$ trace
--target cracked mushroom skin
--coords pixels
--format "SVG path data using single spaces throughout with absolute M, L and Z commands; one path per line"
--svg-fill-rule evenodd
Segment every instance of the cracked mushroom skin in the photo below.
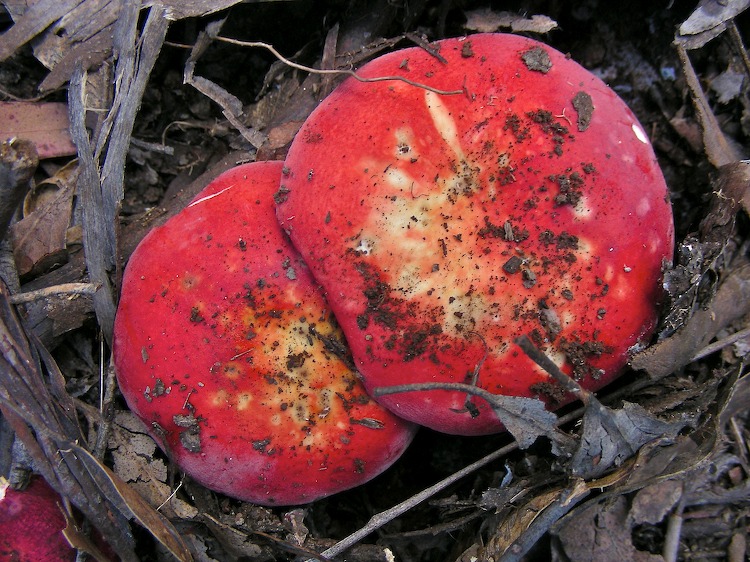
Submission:
M 349 78 L 316 108 L 291 145 L 277 198 L 277 217 L 327 293 L 327 298 L 345 334 L 368 389 L 411 383 L 465 382 L 501 395 L 538 397 L 554 408 L 572 399 L 513 342 L 525 334 L 562 369 L 595 391 L 623 372 L 631 349 L 647 342 L 657 322 L 663 266 L 673 258 L 674 234 L 668 191 L 648 138 L 632 112 L 601 80 L 556 50 L 534 40 L 506 34 L 481 34 L 436 42 L 437 56 L 415 47 L 376 58 L 357 73 L 366 78 L 400 76 L 418 85 L 395 80 L 362 82 Z M 462 393 L 439 390 L 393 394 L 378 400 L 404 418 L 446 433 L 478 435 L 502 431 L 502 423 L 483 400 Z
M 299 505 L 362 484 L 390 466 L 408 446 L 415 429 L 368 397 L 351 363 L 344 340 L 317 284 L 275 220 L 273 194 L 278 188 L 282 164 L 276 161 L 241 165 L 219 176 L 179 213 L 144 238 L 127 263 L 115 325 L 114 354 L 118 383 L 129 406 L 146 424 L 155 439 L 181 469 L 206 487 L 239 499 L 265 505 Z

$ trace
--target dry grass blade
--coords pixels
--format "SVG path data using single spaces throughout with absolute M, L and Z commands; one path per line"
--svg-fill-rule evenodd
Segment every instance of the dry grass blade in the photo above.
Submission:
M 131 6 L 123 11 L 131 16 L 119 19 L 115 44 L 119 52 L 116 74 L 117 90 L 112 108 L 107 117 L 99 137 L 92 143 L 89 139 L 84 120 L 86 113 L 85 101 L 86 93 L 85 75 L 80 65 L 71 79 L 69 99 L 73 140 L 77 144 L 81 165 L 79 192 L 83 213 L 83 240 L 90 280 L 103 288 L 95 293 L 93 299 L 98 321 L 106 339 L 110 342 L 115 312 L 114 291 L 108 273 L 116 268 L 115 258 L 118 254 L 117 226 L 120 207 L 124 192 L 124 174 L 126 158 L 135 119 L 152 69 L 165 38 L 169 23 L 159 6 L 152 7 L 136 49 L 136 37 L 138 6 Z M 99 172 L 99 153 L 106 145 L 106 156 Z
M 10 308 L 6 296 L 2 295 L 5 308 L 2 343 L 3 357 L 9 364 L 0 377 L 0 409 L 34 456 L 35 466 L 52 485 L 66 496 L 97 525 L 123 560 L 133 560 L 131 537 L 126 520 L 133 517 L 146 528 L 180 561 L 189 561 L 193 558 L 173 525 L 79 443 L 85 443 L 82 430 L 77 423 L 75 405 L 65 391 L 63 378 L 50 355 L 42 348 L 33 349 L 24 336 L 24 330 Z M 46 369 L 50 383 L 44 382 L 41 373 L 43 364 Z
M 38 348 L 29 340 L 23 327 L 9 302 L 6 288 L 0 285 L 0 349 L 3 353 L 0 368 L 0 410 L 32 457 L 35 468 L 59 493 L 66 497 L 94 523 L 123 561 L 135 560 L 134 543 L 127 519 L 98 485 L 91 472 L 77 457 L 65 452 L 86 442 L 82 429 L 78 424 L 74 405 L 64 389 L 64 382 L 52 359 L 43 348 Z
M 179 562 L 191 562 L 193 558 L 188 548 L 174 527 L 167 519 L 154 509 L 132 488 L 86 450 L 75 445 L 72 449 L 81 461 L 92 473 L 96 473 L 99 481 L 104 489 L 106 488 L 108 497 L 117 499 L 117 503 L 127 507 L 133 517 L 173 554 Z
M 381 76 L 369 78 L 363 77 L 352 70 L 346 69 L 316 69 L 296 63 L 286 58 L 274 47 L 267 43 L 255 41 L 242 41 L 225 37 L 216 36 L 217 40 L 236 45 L 247 47 L 261 48 L 270 52 L 279 60 L 289 67 L 304 71 L 312 74 L 333 75 L 343 75 L 352 77 L 358 81 L 366 83 L 371 82 L 377 82 L 400 81 L 415 87 L 441 95 L 460 95 L 466 93 L 463 87 L 452 90 L 445 90 L 437 89 L 421 82 L 416 82 L 401 76 Z
M 731 143 L 722 130 L 711 108 L 690 60 L 687 50 L 683 45 L 677 44 L 676 47 L 687 83 L 691 91 L 695 108 L 699 118 L 703 134 L 704 149 L 709 160 L 717 168 L 741 159 L 741 154 Z

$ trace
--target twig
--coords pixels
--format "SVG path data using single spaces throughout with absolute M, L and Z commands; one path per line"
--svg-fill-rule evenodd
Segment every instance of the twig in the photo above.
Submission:
M 496 395 L 483 388 L 464 383 L 448 382 L 433 382 L 429 383 L 416 383 L 374 388 L 372 394 L 373 398 L 393 394 L 398 394 L 408 392 L 418 392 L 438 390 L 465 392 L 470 395 L 478 396 L 484 399 L 488 402 L 492 403 Z
M 540 351 L 531 341 L 527 336 L 524 335 L 517 338 L 515 342 L 524 352 L 528 357 L 549 374 L 568 392 L 572 393 L 585 404 L 588 404 L 591 400 L 593 393 L 585 389 L 573 379 L 567 375 L 545 354 Z
M 447 64 L 448 62 L 440 53 L 438 49 L 430 45 L 429 41 L 425 38 L 420 36 L 413 32 L 406 32 L 404 35 L 405 37 L 413 42 L 418 46 L 434 57 L 442 63 Z
M 81 295 L 92 295 L 99 289 L 100 285 L 92 283 L 65 283 L 62 284 L 11 295 L 9 299 L 12 304 L 21 304 L 31 302 L 40 299 L 56 296 Z
M 389 509 L 374 515 L 365 526 L 340 541 L 328 549 L 322 552 L 322 556 L 332 558 L 342 553 L 371 533 L 377 530 L 394 519 L 433 496 L 467 475 L 517 449 L 517 443 L 514 442 L 489 454 L 442 480 Z
M 550 528 L 554 522 L 558 521 L 590 494 L 591 490 L 584 480 L 576 480 L 571 486 L 562 491 L 559 497 L 550 505 L 546 507 L 538 514 L 524 531 L 508 547 L 498 559 L 499 562 L 519 562 L 527 559 L 526 556 L 531 549 Z
M 150 142 L 135 138 L 130 138 L 131 146 L 133 146 L 145 150 L 157 153 L 164 154 L 171 156 L 175 155 L 174 154 L 174 147 L 166 145 L 165 143 L 156 143 Z
M 116 24 L 114 48 L 117 55 L 115 70 L 115 98 L 96 139 L 91 139 L 85 123 L 86 109 L 86 75 L 81 64 L 77 64 L 70 80 L 68 100 L 71 125 L 71 135 L 78 150 L 80 169 L 78 188 L 82 213 L 84 255 L 90 280 L 102 284 L 101 290 L 93 294 L 93 305 L 99 325 L 107 341 L 111 342 L 116 305 L 115 300 L 116 288 L 110 278 L 110 272 L 117 271 L 119 250 L 119 212 L 124 193 L 125 163 L 135 121 L 148 80 L 170 25 L 163 8 L 156 5 L 151 8 L 138 40 L 139 20 L 140 6 L 126 3 Z
M 696 354 L 691 357 L 690 361 L 692 362 L 697 361 L 722 349 L 737 342 L 738 341 L 750 337 L 750 328 L 745 328 L 734 333 L 703 348 Z
M 208 47 L 211 40 L 215 39 L 225 20 L 221 19 L 208 24 L 206 30 L 200 34 L 184 67 L 183 80 L 220 106 L 224 115 L 231 124 L 242 136 L 248 142 L 257 149 L 261 147 L 265 140 L 265 136 L 258 131 L 245 125 L 240 118 L 243 113 L 243 105 L 240 99 L 215 83 L 201 76 L 194 75 L 197 62 Z
M 349 69 L 317 69 L 296 63 L 288 59 L 282 55 L 271 45 L 265 42 L 253 41 L 244 41 L 215 35 L 215 39 L 221 41 L 240 46 L 246 47 L 266 49 L 282 62 L 290 67 L 310 73 L 325 75 L 347 75 L 363 83 L 390 81 L 400 81 L 415 87 L 421 88 L 440 95 L 457 95 L 465 93 L 465 89 L 447 90 L 438 89 L 422 83 L 416 82 L 401 76 L 394 75 L 373 77 L 369 78 L 361 76 L 354 71 Z
M 518 442 L 514 441 L 500 449 L 487 455 L 421 492 L 390 508 L 373 516 L 365 526 L 340 541 L 322 553 L 323 556 L 334 557 L 342 553 L 371 533 L 443 490 L 465 476 L 520 448 Z M 604 403 L 611 403 L 633 392 L 653 384 L 653 380 L 645 379 L 619 389 L 603 399 Z M 580 407 L 558 418 L 557 426 L 559 427 L 581 418 L 585 411 L 585 407 Z M 393 391 L 397 391 L 397 387 L 388 387 Z M 461 385 L 461 390 L 465 390 L 465 385 Z M 406 387 L 411 385 L 402 385 Z
M 710 162 L 717 168 L 741 159 L 740 155 L 733 148 L 722 131 L 706 97 L 699 79 L 693 67 L 686 49 L 683 45 L 676 43 L 676 47 L 686 82 L 691 91 L 693 103 L 702 129 L 705 152 Z
M 750 59 L 743 43 L 743 41 L 734 19 L 732 19 L 728 24 L 728 29 L 730 33 L 730 36 L 739 55 L 745 67 L 746 72 L 750 74 Z
M 685 502 L 684 492 L 673 513 L 669 516 L 662 554 L 665 562 L 674 562 L 678 559 L 680 538 L 681 534 L 683 519 L 683 513 Z

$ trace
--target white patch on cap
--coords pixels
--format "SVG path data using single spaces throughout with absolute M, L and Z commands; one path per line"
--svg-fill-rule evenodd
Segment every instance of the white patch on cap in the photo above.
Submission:
M 631 126 L 633 131 L 635 135 L 638 140 L 645 144 L 649 144 L 649 140 L 645 133 L 637 124 L 633 123 Z
M 359 245 L 354 250 L 364 255 L 368 255 L 373 251 L 373 246 L 371 241 L 365 238 L 361 239 Z
M 593 210 L 589 203 L 588 198 L 583 194 L 580 199 L 577 203 L 574 209 L 575 214 L 577 218 L 584 220 L 590 220 L 593 216 Z
M 655 234 L 650 239 L 648 247 L 648 251 L 653 254 L 660 250 L 662 241 L 660 236 Z
M 409 190 L 413 183 L 413 180 L 407 175 L 400 170 L 392 167 L 387 170 L 385 174 L 386 181 L 393 187 L 402 190 Z
M 611 264 L 606 267 L 606 269 L 603 278 L 604 282 L 611 283 L 614 277 L 614 269 Z
M 237 409 L 241 411 L 247 409 L 250 405 L 253 400 L 253 394 L 246 392 L 242 392 L 237 395 L 236 399 L 237 405 Z
M 567 328 L 577 323 L 577 316 L 569 309 L 565 309 L 559 314 L 560 318 L 563 328 Z
M 593 246 L 591 242 L 587 239 L 582 237 L 578 237 L 578 241 L 576 253 L 577 257 L 581 259 L 585 262 L 589 262 L 592 258 L 593 250 L 592 251 Z
M 220 390 L 216 391 L 213 396 L 211 400 L 212 406 L 219 408 L 225 406 L 229 406 L 230 402 L 228 393 L 224 390 L 220 389 Z
M 651 204 L 648 197 L 643 197 L 638 203 L 636 208 L 636 212 L 639 217 L 643 217 L 649 212 L 651 208 Z
M 419 158 L 419 154 L 416 149 L 413 131 L 407 127 L 400 128 L 395 131 L 395 138 L 396 142 L 395 147 L 395 157 L 400 160 L 404 160 L 411 161 Z
M 425 91 L 425 100 L 428 111 L 438 132 L 453 152 L 455 153 L 459 160 L 463 160 L 464 156 L 454 119 L 449 111 L 437 95 L 429 91 Z

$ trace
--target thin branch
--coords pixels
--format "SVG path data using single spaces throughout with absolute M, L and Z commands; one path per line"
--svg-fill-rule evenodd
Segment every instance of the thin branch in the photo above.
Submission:
M 322 557 L 332 558 L 342 553 L 373 532 L 448 487 L 462 478 L 517 449 L 517 443 L 513 442 L 491 453 L 400 503 L 373 516 L 366 525 L 321 553 Z
M 527 336 L 524 335 L 517 338 L 515 342 L 529 358 L 550 375 L 568 392 L 572 393 L 585 404 L 589 403 L 593 396 L 591 392 L 585 389 L 578 383 L 566 374 L 545 354 L 536 347 Z
M 384 511 L 374 515 L 365 526 L 346 537 L 322 553 L 325 557 L 334 557 L 344 552 L 370 534 L 443 490 L 465 476 L 518 449 L 519 445 L 516 440 L 498 450 L 493 452 L 404 501 Z M 619 389 L 603 399 L 604 403 L 610 403 L 645 387 L 653 385 L 653 381 L 645 379 Z M 558 428 L 581 418 L 585 411 L 585 407 L 580 407 L 559 417 L 557 422 Z M 411 390 L 408 388 L 388 387 L 393 392 Z M 465 385 L 461 385 L 460 390 L 465 390 Z M 422 388 L 412 390 L 425 390 Z
M 683 483 L 681 497 L 674 511 L 668 518 L 667 531 L 664 540 L 664 544 L 662 552 L 662 556 L 666 562 L 675 562 L 678 558 L 680 544 L 680 540 L 683 523 L 683 513 L 685 505 L 684 486 Z
M 441 90 L 422 83 L 416 82 L 401 76 L 394 75 L 390 76 L 381 76 L 369 78 L 364 77 L 349 69 L 317 69 L 296 63 L 286 58 L 270 44 L 264 42 L 254 41 L 245 41 L 219 36 L 214 36 L 216 40 L 244 47 L 259 48 L 265 49 L 272 53 L 276 58 L 288 66 L 308 73 L 326 75 L 348 75 L 359 81 L 364 83 L 390 81 L 400 81 L 410 85 L 416 87 L 441 95 L 457 95 L 465 93 L 465 89 L 449 90 Z
M 93 283 L 65 283 L 44 288 L 11 295 L 9 299 L 12 304 L 21 304 L 31 302 L 37 300 L 54 296 L 83 295 L 92 295 L 99 289 L 100 285 Z
M 750 328 L 745 328 L 713 343 L 705 347 L 691 357 L 690 361 L 692 362 L 697 361 L 708 356 L 743 339 L 750 337 Z

